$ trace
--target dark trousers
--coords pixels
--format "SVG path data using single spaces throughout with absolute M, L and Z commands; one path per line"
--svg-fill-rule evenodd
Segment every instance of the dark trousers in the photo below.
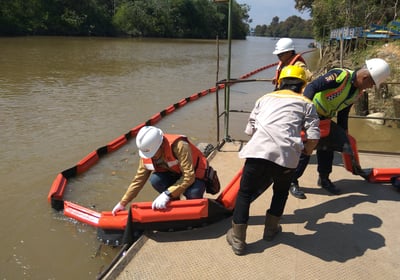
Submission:
M 161 193 L 168 189 L 171 185 L 175 184 L 178 179 L 183 175 L 172 172 L 153 172 L 150 177 L 150 181 L 153 187 L 157 192 Z M 187 199 L 194 199 L 203 198 L 204 193 L 206 188 L 205 181 L 200 179 L 196 178 L 194 183 L 189 187 L 185 190 L 184 195 Z
M 334 151 L 350 153 L 352 154 L 352 152 L 346 131 L 335 123 L 336 122 L 331 121 L 330 129 L 330 133 L 327 137 L 321 138 L 316 148 L 317 150 L 317 157 L 318 165 L 317 169 L 319 174 L 330 174 L 332 170 L 334 155 Z M 298 179 L 302 176 L 310 160 L 310 156 L 304 155 L 306 154 L 301 154 L 298 166 L 297 166 L 293 180 L 294 182 L 298 183 Z
M 233 222 L 236 224 L 247 224 L 249 217 L 249 211 L 250 205 L 254 198 L 259 195 L 268 188 L 273 181 L 273 194 L 271 203 L 268 212 L 273 215 L 280 217 L 283 213 L 287 199 L 291 181 L 295 170 L 280 166 L 268 160 L 250 158 L 246 159 L 240 183 L 240 187 L 236 201 L 236 204 L 233 215 Z

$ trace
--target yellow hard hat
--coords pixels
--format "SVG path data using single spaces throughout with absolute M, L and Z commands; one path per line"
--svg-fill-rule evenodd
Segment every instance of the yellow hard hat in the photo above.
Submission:
M 290 65 L 283 68 L 279 76 L 278 84 L 279 83 L 280 84 L 283 79 L 288 79 L 284 82 L 292 83 L 294 82 L 297 83 L 299 82 L 295 80 L 292 78 L 300 79 L 305 85 L 307 82 L 307 80 L 305 71 L 302 67 L 295 65 Z M 288 82 L 291 80 L 292 82 Z

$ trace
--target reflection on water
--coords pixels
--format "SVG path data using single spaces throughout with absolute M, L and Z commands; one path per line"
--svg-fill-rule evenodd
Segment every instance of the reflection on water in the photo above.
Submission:
M 0 164 L 1 189 L 0 204 L 0 218 L 2 222 L 0 262 L 0 279 L 92 279 L 109 264 L 118 249 L 102 245 L 96 238 L 96 229 L 67 218 L 51 209 L 46 199 L 52 182 L 58 173 L 73 166 L 88 154 L 108 143 L 172 104 L 197 92 L 214 86 L 216 80 L 226 77 L 227 42 L 221 42 L 220 51 L 221 60 L 217 79 L 217 50 L 215 41 L 96 38 L 67 38 L 25 37 L 21 38 L 0 38 L 0 152 L 2 160 Z M 119 150 L 105 157 L 93 168 L 81 176 L 70 180 L 65 198 L 100 211 L 110 210 L 121 197 L 135 172 L 138 158 L 133 140 Z M 215 94 L 210 94 L 195 102 L 190 103 L 162 120 L 157 126 L 170 133 L 184 133 L 195 143 L 203 142 L 216 143 L 216 117 Z M 245 41 L 234 41 L 232 47 L 232 77 L 237 77 L 262 66 L 276 62 L 276 57 L 271 54 L 276 41 L 265 38 L 250 38 Z M 372 127 L 363 120 L 351 120 L 350 132 L 358 139 L 359 149 L 400 151 L 398 142 L 399 130 L 385 127 Z M 231 109 L 250 111 L 256 99 L 263 94 L 272 90 L 272 86 L 268 81 L 235 85 L 231 90 Z M 238 140 L 247 137 L 242 133 L 249 113 L 231 113 L 230 136 Z M 151 200 L 156 194 L 148 184 L 139 196 L 137 200 Z M 307 46 L 310 40 L 295 40 L 298 51 L 308 50 Z M 272 78 L 274 70 L 270 69 L 253 77 Z M 305 59 L 316 59 L 309 52 Z M 224 98 L 221 90 L 220 101 Z

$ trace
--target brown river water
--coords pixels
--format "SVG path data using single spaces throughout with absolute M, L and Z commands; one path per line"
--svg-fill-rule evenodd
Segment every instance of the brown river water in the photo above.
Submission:
M 50 187 L 58 173 L 73 166 L 88 154 L 108 143 L 172 104 L 199 91 L 213 87 L 217 79 L 226 78 L 228 51 L 226 42 L 190 40 L 129 39 L 107 38 L 24 37 L 20 38 L 0 38 L 0 177 L 0 219 L 2 223 L 0 234 L 0 279 L 93 279 L 110 264 L 119 249 L 102 244 L 96 237 L 96 229 L 68 218 L 52 209 L 46 198 Z M 126 145 L 104 158 L 88 172 L 69 181 L 65 198 L 100 211 L 111 210 L 121 197 L 135 172 L 138 158 L 133 140 Z M 203 142 L 216 143 L 216 101 L 215 94 L 209 94 L 189 104 L 161 120 L 157 125 L 168 133 L 184 133 L 195 143 Z M 271 54 L 276 41 L 269 38 L 258 38 L 250 37 L 244 41 L 232 41 L 231 77 L 235 78 L 263 66 L 276 62 L 276 56 Z M 357 138 L 359 149 L 400 152 L 400 129 L 381 126 L 371 126 L 366 120 L 351 120 L 350 133 Z M 249 111 L 258 97 L 272 89 L 270 82 L 239 83 L 231 88 L 231 109 Z M 235 139 L 244 139 L 243 130 L 248 114 L 232 114 L 230 121 L 230 136 Z M 146 186 L 136 201 L 152 200 L 156 194 L 150 186 Z M 309 40 L 295 40 L 297 52 L 308 51 Z M 317 66 L 318 52 L 304 54 L 312 68 Z M 272 78 L 275 69 L 271 68 L 250 78 Z

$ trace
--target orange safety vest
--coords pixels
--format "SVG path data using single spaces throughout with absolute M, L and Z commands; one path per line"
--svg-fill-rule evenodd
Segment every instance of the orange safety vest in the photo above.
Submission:
M 178 160 L 174 154 L 172 148 L 173 144 L 179 140 L 183 140 L 189 143 L 191 149 L 194 171 L 195 169 L 195 177 L 199 179 L 205 179 L 206 171 L 208 167 L 208 163 L 207 159 L 199 149 L 189 141 L 186 136 L 182 135 L 164 134 L 163 141 L 163 152 L 164 160 L 168 166 L 169 169 L 164 168 L 155 164 L 152 158 L 147 158 L 149 159 L 142 158 L 145 168 L 152 171 L 159 172 L 163 172 L 172 171 L 176 173 L 181 174 L 181 170 L 180 165 Z
M 300 61 L 306 64 L 305 60 L 302 58 L 301 54 L 296 54 L 290 61 L 288 65 L 293 65 L 298 61 Z M 276 69 L 275 75 L 275 79 L 276 83 L 278 82 L 280 75 L 281 72 L 283 68 L 282 61 L 279 61 L 279 63 Z M 286 64 L 285 66 L 287 66 Z

